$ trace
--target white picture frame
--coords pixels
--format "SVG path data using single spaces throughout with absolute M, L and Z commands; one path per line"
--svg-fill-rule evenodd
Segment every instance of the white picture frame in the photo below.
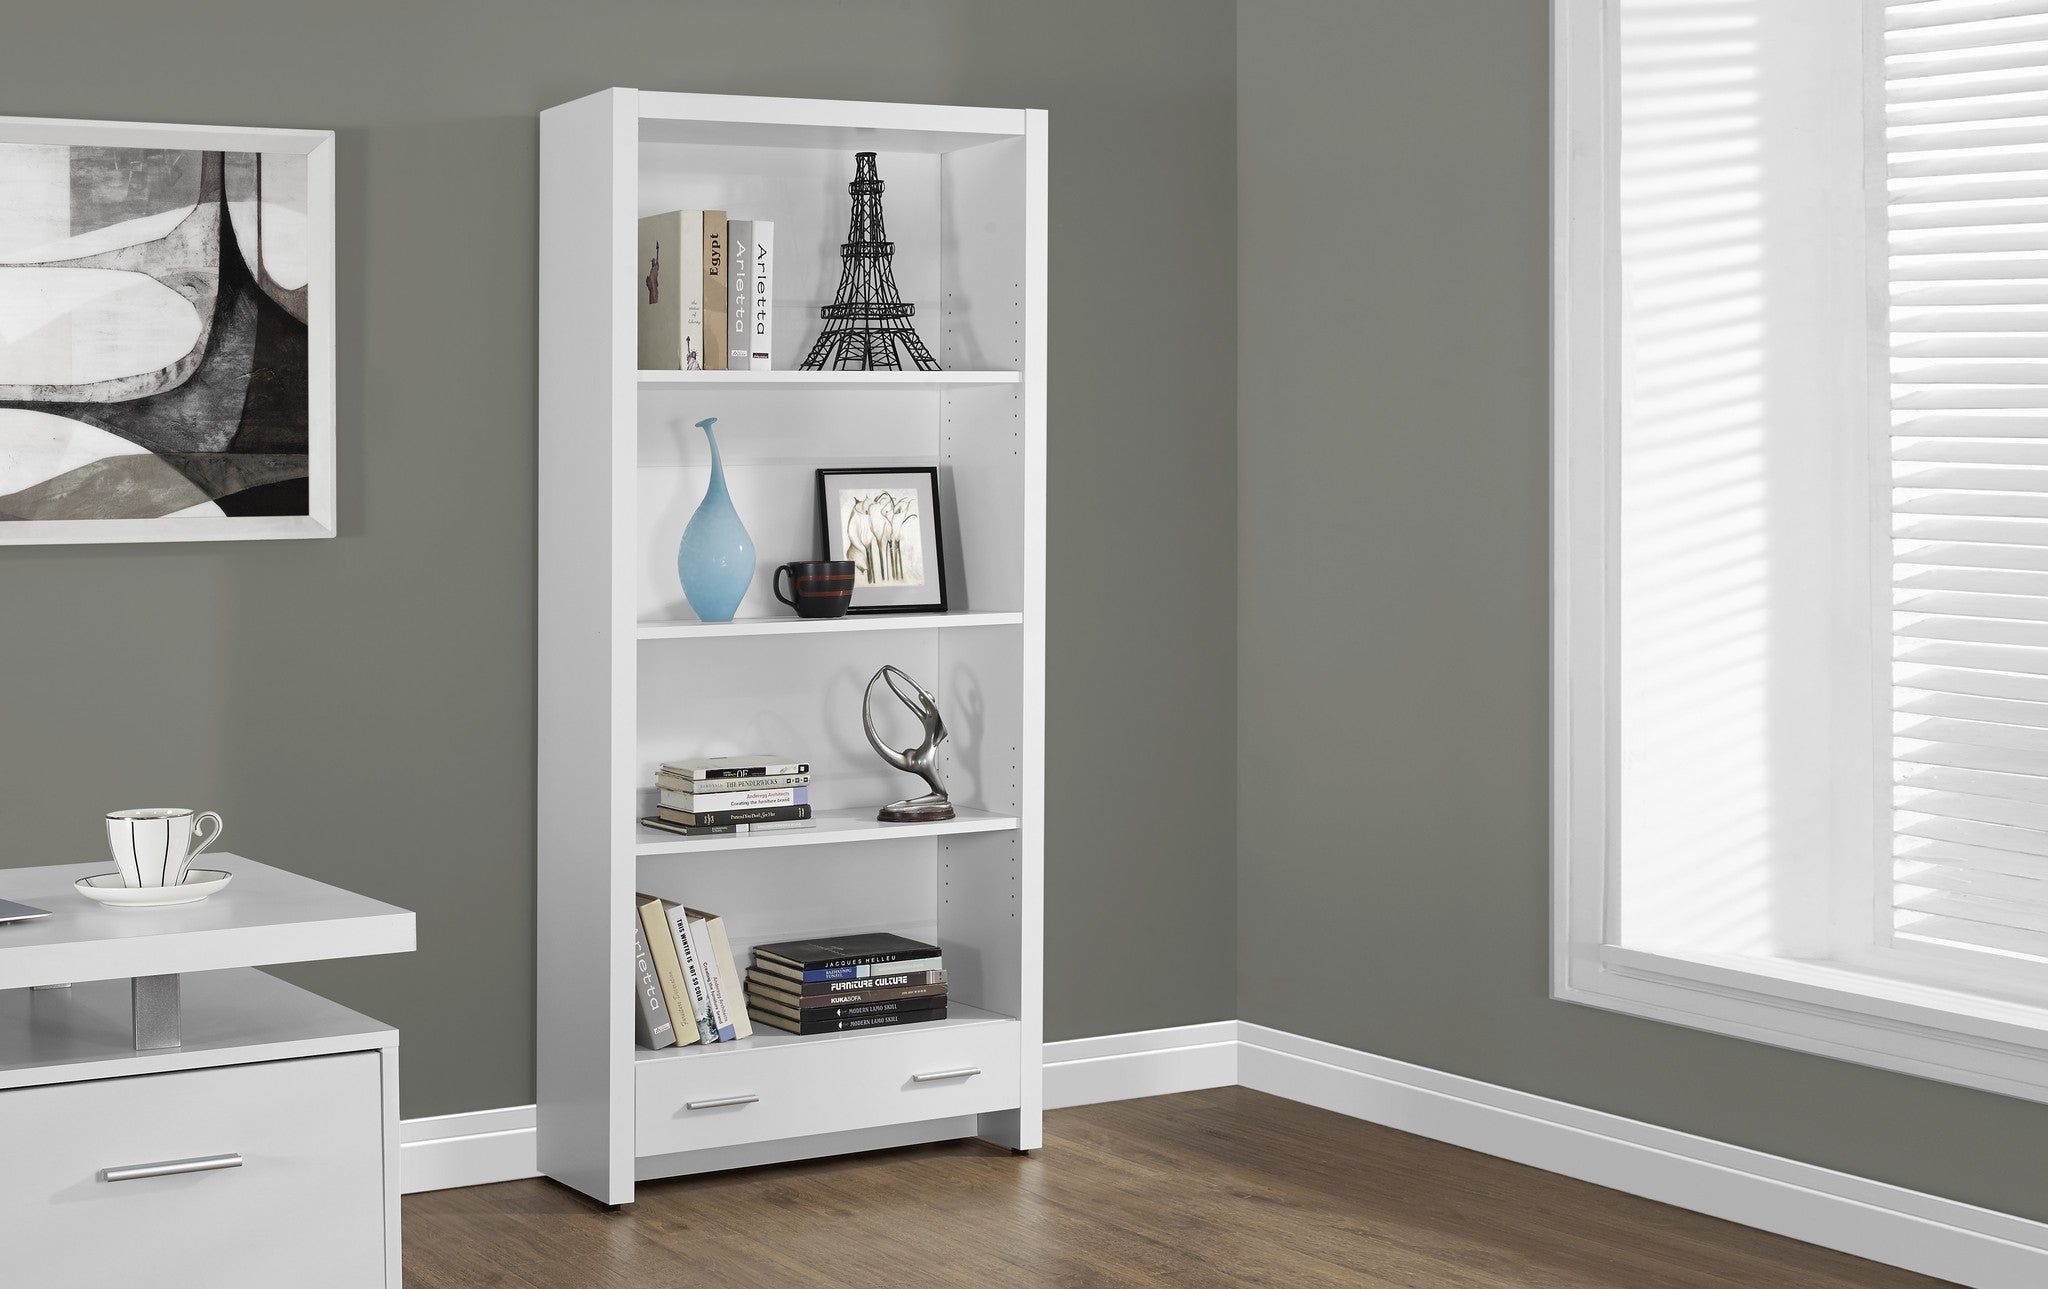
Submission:
M 0 544 L 81 544 L 322 538 L 336 536 L 335 317 L 335 137 L 332 131 L 0 117 L 0 144 L 277 154 L 304 158 L 306 203 L 304 233 L 306 375 L 305 464 L 305 514 L 175 515 L 144 518 L 0 518 Z M 6 148 L 0 148 L 0 204 L 8 200 Z M 0 408 L 26 411 L 34 404 L 8 399 Z M 7 445 L 0 441 L 0 466 L 5 464 Z M 10 265 L 0 256 L 0 271 Z

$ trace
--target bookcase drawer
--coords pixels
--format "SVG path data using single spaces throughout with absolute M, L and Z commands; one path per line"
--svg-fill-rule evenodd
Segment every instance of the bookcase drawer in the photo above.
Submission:
M 636 1062 L 636 1152 L 646 1156 L 981 1113 L 1015 1107 L 1019 1101 L 1019 1026 L 1012 1020 L 964 1025 L 938 1023 L 867 1034 L 838 1035 L 750 1046 L 745 1040 L 731 1050 L 689 1048 Z
M 0 1283 L 14 1285 L 205 1286 L 209 1289 L 357 1289 L 385 1284 L 382 1086 L 378 1054 L 358 1053 L 0 1090 L 0 1140 L 6 1143 L 0 1174 Z

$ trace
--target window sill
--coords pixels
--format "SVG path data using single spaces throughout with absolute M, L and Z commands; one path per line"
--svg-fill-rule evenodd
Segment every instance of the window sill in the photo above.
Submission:
M 2048 1101 L 2048 1008 L 1924 984 L 1838 962 L 1710 955 L 1605 945 L 1577 963 L 1555 992 L 1560 999 L 2039 1101 Z

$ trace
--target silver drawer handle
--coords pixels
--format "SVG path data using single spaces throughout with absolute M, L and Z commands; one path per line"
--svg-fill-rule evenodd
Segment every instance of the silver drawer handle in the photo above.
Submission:
M 981 1074 L 982 1070 L 978 1066 L 944 1071 L 913 1074 L 912 1080 L 919 1083 L 968 1078 Z
M 106 1182 L 117 1182 L 242 1167 L 245 1160 L 239 1154 L 230 1153 L 189 1159 L 104 1169 L 99 1173 L 99 1180 Z
M 700 1110 L 741 1105 L 758 1102 L 760 1098 L 757 1094 L 743 1094 L 719 1098 L 686 1102 L 686 1108 L 690 1110 Z

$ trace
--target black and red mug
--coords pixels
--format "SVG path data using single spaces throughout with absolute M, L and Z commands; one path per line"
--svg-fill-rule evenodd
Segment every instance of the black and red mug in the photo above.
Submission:
M 835 618 L 845 615 L 849 609 L 855 581 L 855 564 L 851 561 L 801 561 L 779 565 L 771 580 L 771 588 L 777 600 L 795 609 L 799 617 L 807 618 Z M 782 583 L 785 574 L 789 579 L 792 594 L 783 594 Z

